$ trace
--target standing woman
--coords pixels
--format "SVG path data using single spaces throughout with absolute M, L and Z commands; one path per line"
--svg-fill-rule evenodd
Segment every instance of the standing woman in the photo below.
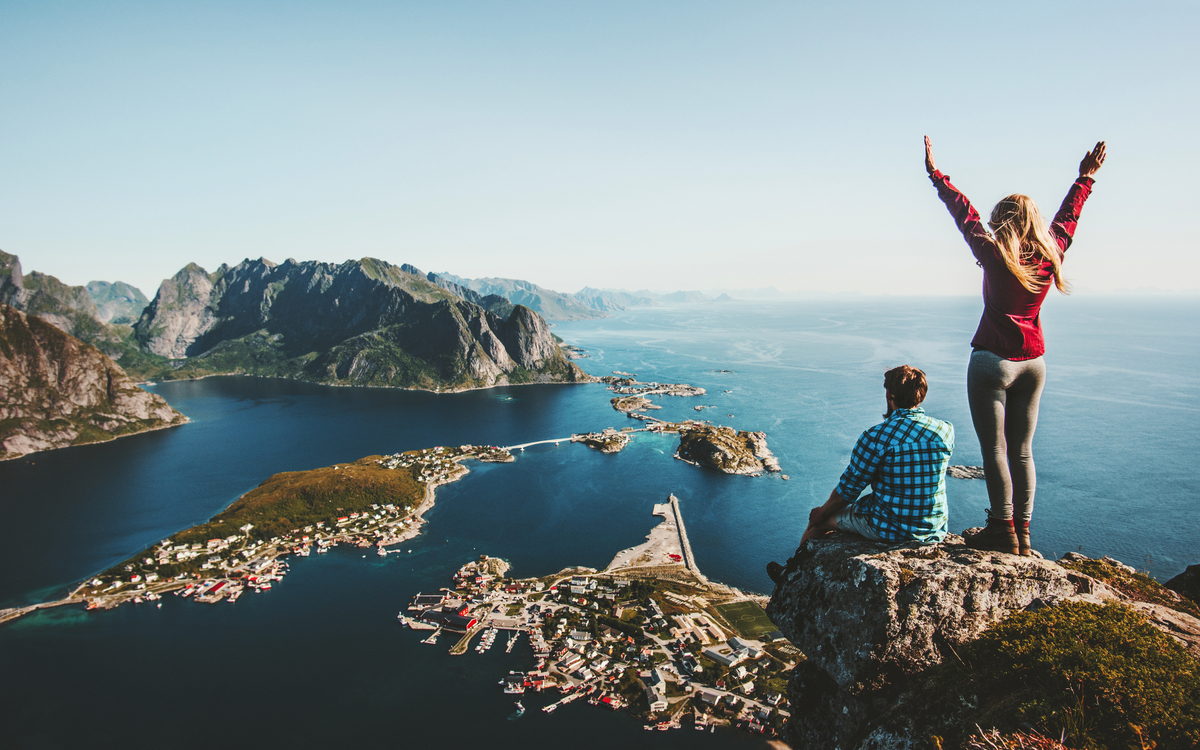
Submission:
M 926 170 L 984 272 L 983 289 L 984 313 L 972 342 L 973 350 L 968 368 L 967 387 L 972 420 L 981 446 L 990 505 L 986 529 L 966 542 L 973 548 L 1031 556 L 1029 529 L 1036 483 L 1032 444 L 1046 372 L 1043 357 L 1045 346 L 1039 315 L 1041 306 L 1052 284 L 1064 295 L 1068 290 L 1060 268 L 1096 174 L 1106 158 L 1103 140 L 1081 160 L 1078 176 L 1048 229 L 1033 199 L 1021 194 L 1009 195 L 995 206 L 985 229 L 975 208 L 935 165 L 930 139 L 925 136 Z

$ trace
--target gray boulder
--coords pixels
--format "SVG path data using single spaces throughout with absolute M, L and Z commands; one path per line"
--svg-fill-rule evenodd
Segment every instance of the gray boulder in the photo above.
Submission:
M 766 611 L 781 632 L 808 657 L 794 671 L 788 688 L 793 715 L 788 725 L 788 739 L 796 748 L 895 748 L 919 746 L 905 729 L 880 721 L 894 706 L 912 698 L 906 694 L 915 675 L 954 656 L 955 647 L 968 642 L 1012 612 L 1075 598 L 1096 598 L 1101 587 L 1092 579 L 1043 559 L 969 550 L 955 534 L 938 545 L 872 543 L 853 535 L 835 533 L 802 546 L 786 567 L 785 578 L 776 586 Z

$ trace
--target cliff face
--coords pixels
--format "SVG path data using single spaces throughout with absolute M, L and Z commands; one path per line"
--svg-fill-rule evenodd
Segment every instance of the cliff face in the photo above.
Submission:
M 791 559 L 766 611 L 785 636 L 808 657 L 795 668 L 788 687 L 792 711 L 787 738 L 793 747 L 852 748 L 927 748 L 930 735 L 946 736 L 949 727 L 970 731 L 984 708 L 967 695 L 930 694 L 923 679 L 934 667 L 959 660 L 959 654 L 988 628 L 1016 613 L 1078 601 L 1123 601 L 1194 654 L 1200 656 L 1200 620 L 1156 604 L 1135 601 L 1091 577 L 1056 562 L 968 549 L 956 535 L 937 545 L 872 543 L 853 535 L 836 533 L 808 543 Z
M 506 320 L 418 274 L 372 259 L 334 264 L 287 261 L 278 265 L 262 259 L 220 268 L 211 275 L 192 263 L 165 282 L 134 328 L 138 339 L 152 353 L 175 359 L 189 358 L 173 375 L 180 377 L 226 372 L 292 377 L 345 384 L 465 388 L 511 383 L 587 380 L 587 376 L 563 356 L 542 318 L 517 305 Z
M 187 419 L 169 406 L 161 397 L 141 390 L 103 353 L 37 317 L 28 316 L 8 305 L 0 306 L 0 459 L 13 458 L 36 451 L 107 440 L 141 431 L 183 423 Z

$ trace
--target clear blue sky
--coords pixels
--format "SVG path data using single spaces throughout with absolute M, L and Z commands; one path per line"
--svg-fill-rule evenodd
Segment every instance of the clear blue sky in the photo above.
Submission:
M 20 255 L 24 268 L 53 274 L 70 283 L 123 279 L 153 295 L 159 281 L 193 260 L 209 270 L 250 257 L 334 261 L 370 256 L 471 277 L 494 275 L 523 278 L 567 292 L 591 286 L 662 289 L 764 286 L 874 293 L 978 293 L 978 271 L 923 173 L 922 135 L 933 137 L 939 164 L 983 211 L 1009 192 L 1026 192 L 1053 214 L 1087 149 L 1103 137 L 1110 150 L 1065 270 L 1078 288 L 1200 288 L 1195 229 L 1200 122 L 1200 3 L 587 2 L 0 2 L 0 249 Z

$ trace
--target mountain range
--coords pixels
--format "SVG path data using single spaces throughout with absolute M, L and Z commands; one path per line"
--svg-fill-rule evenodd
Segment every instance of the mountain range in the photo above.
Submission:
M 398 267 L 371 257 L 339 264 L 291 260 L 277 264 L 262 258 L 222 267 L 210 273 L 192 263 L 164 282 L 133 328 L 137 342 L 149 353 L 172 361 L 171 378 L 234 373 L 296 378 L 318 382 L 457 390 L 515 383 L 585 381 L 589 377 L 567 360 L 542 317 L 527 307 L 489 296 L 466 298 L 432 281 L 411 266 Z

